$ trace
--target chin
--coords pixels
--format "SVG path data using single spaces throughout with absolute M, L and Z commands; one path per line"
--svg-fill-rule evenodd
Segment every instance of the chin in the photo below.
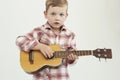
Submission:
M 60 25 L 54 25 L 53 28 L 58 29 L 62 26 Z

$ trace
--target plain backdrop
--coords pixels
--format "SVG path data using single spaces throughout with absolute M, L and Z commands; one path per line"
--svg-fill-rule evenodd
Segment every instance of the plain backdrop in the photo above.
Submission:
M 72 80 L 120 80 L 120 0 L 68 0 L 69 4 L 69 8 L 68 13 L 69 15 L 65 23 L 66 26 L 70 29 L 76 34 L 76 38 L 77 48 L 79 50 L 93 50 L 97 48 L 111 48 L 112 50 L 112 54 L 113 58 L 111 59 L 107 59 L 107 61 L 104 60 L 106 59 L 101 59 L 101 61 L 97 58 L 93 56 L 89 56 L 79 57 L 79 59 L 75 65 L 69 66 L 69 71 L 71 79 Z M 24 72 L 20 65 L 20 55 L 18 47 L 15 45 L 15 41 L 17 36 L 25 34 L 30 31 L 35 27 L 37 27 L 45 23 L 47 21 L 44 17 L 43 12 L 45 9 L 45 0 L 0 0 L 0 80 L 32 80 L 32 75 L 30 75 Z

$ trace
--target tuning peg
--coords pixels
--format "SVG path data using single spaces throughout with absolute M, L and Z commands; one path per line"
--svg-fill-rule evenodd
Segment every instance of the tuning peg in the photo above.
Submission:
M 100 56 L 99 58 L 100 63 L 101 61 Z
M 98 47 L 97 52 L 100 52 L 100 49 Z
M 107 55 L 104 55 L 105 59 L 106 62 L 107 60 Z
M 104 50 L 105 53 L 107 51 L 105 47 Z
M 107 59 L 105 58 L 106 63 L 107 61 Z

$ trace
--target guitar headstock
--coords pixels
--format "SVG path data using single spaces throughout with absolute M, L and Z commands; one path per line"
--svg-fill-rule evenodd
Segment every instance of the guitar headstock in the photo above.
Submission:
M 112 57 L 112 50 L 111 49 L 107 49 L 103 48 L 105 49 L 99 49 L 93 50 L 93 55 L 98 58 L 103 58 L 107 59 L 107 58 L 111 59 Z

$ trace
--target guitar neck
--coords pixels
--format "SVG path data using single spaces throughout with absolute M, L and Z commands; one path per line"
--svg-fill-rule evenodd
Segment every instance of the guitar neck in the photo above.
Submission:
M 55 58 L 68 58 L 66 57 L 70 54 L 74 54 L 78 56 L 82 56 L 93 55 L 93 51 L 91 50 L 84 50 L 78 51 L 80 50 L 76 51 L 56 51 L 54 55 Z

